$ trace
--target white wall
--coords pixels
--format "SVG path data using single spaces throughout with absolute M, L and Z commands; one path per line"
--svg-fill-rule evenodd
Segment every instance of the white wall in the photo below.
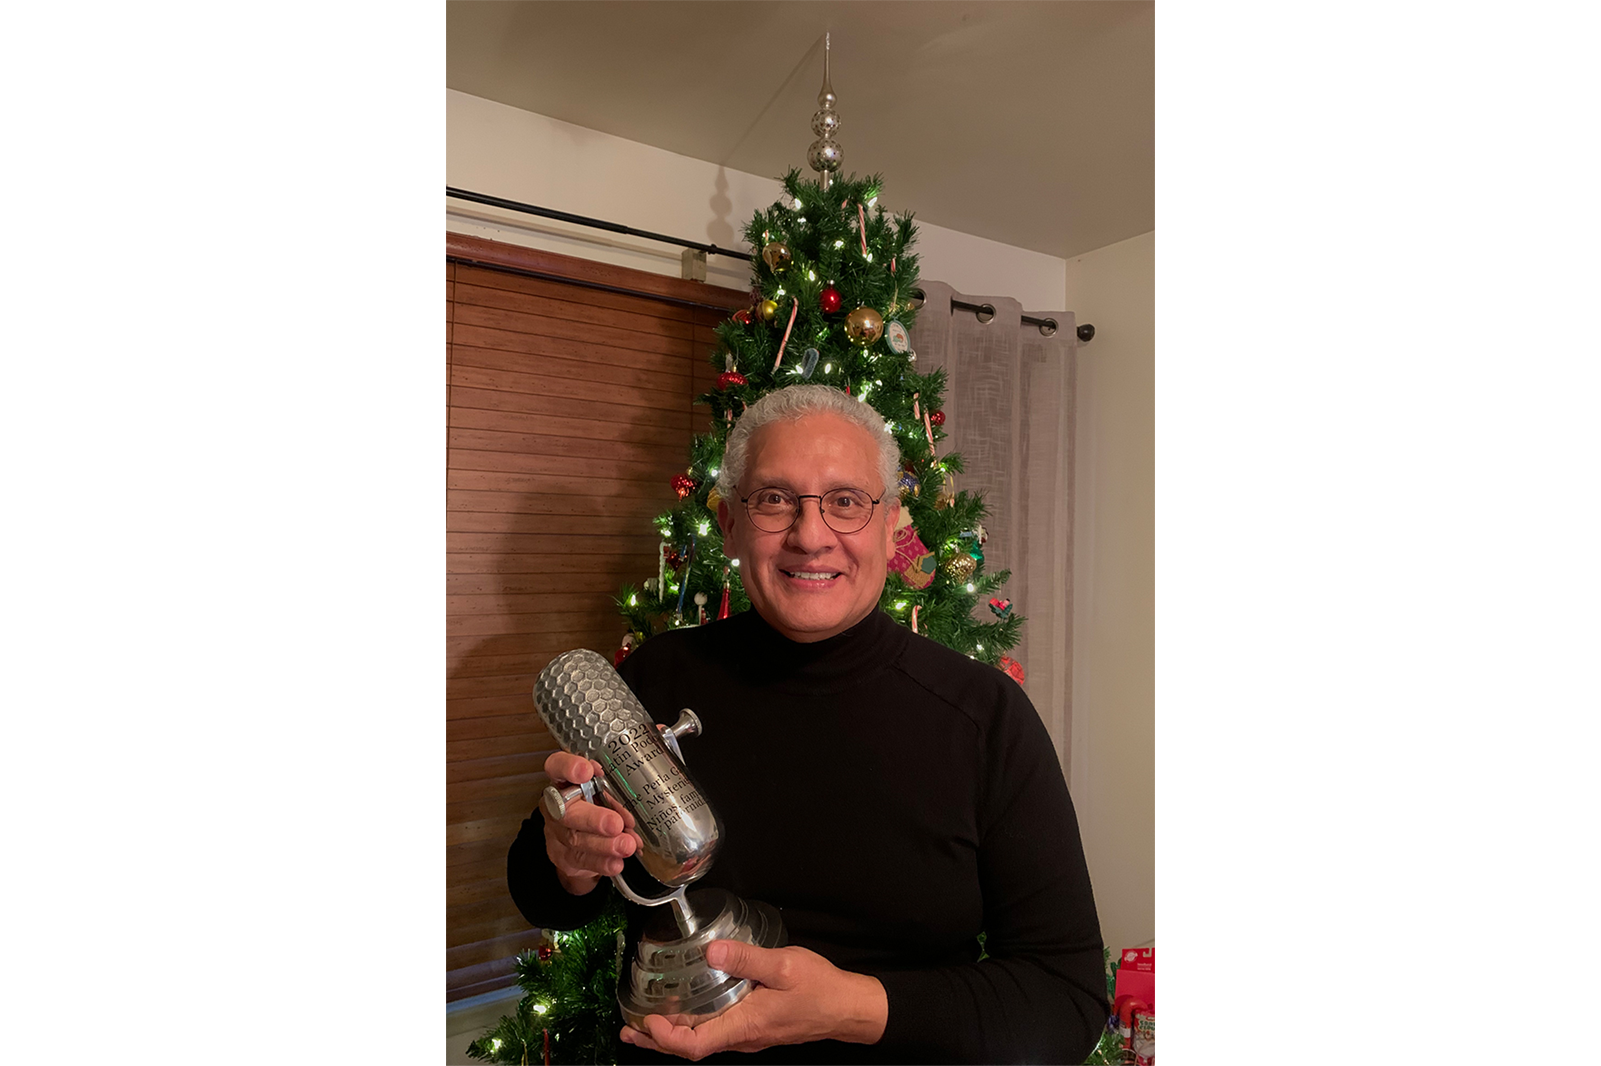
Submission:
M 1104 936 L 1112 949 L 1150 944 L 1154 937 L 1154 238 L 1154 231 L 1068 260 L 1065 305 L 1098 330 L 1092 342 L 1079 348 L 1075 473 L 1074 662 L 1069 785 L 1079 816 Z
M 772 205 L 782 189 L 776 177 L 743 173 L 447 89 L 447 185 L 732 249 L 746 250 L 739 233 L 755 211 Z M 1059 310 L 1066 260 L 943 228 L 918 219 L 922 276 L 943 281 L 963 292 L 1005 294 L 1020 300 L 1026 309 Z M 680 249 L 675 246 L 447 199 L 446 229 L 680 277 Z M 749 263 L 709 254 L 707 282 L 737 289 L 749 287 Z M 805 127 L 796 129 L 796 165 L 805 170 L 804 152 L 814 135 Z

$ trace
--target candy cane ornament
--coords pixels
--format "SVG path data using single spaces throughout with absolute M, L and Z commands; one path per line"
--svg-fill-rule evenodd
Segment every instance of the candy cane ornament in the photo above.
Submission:
M 792 310 L 782 339 L 779 348 L 779 352 L 774 364 L 775 373 L 782 360 L 798 311 L 798 298 L 792 302 Z

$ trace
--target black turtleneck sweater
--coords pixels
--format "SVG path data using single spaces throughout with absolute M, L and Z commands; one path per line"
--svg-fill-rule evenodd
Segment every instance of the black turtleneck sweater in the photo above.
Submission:
M 641 644 L 619 671 L 657 722 L 672 723 L 683 706 L 696 710 L 705 734 L 682 741 L 687 764 L 724 822 L 724 837 L 712 870 L 693 887 L 718 887 L 780 908 L 790 943 L 812 949 L 843 969 L 877 976 L 888 994 L 888 1021 L 881 1042 L 871 1046 L 831 1041 L 711 1056 L 707 1062 L 1082 1062 L 1097 1042 L 1106 1020 L 1102 943 L 1076 819 L 1052 742 L 1025 693 L 1008 675 L 915 634 L 877 610 L 847 632 L 809 645 L 788 641 L 751 610 L 724 621 L 667 632 Z M 507 858 L 512 898 L 533 925 L 575 929 L 598 915 L 613 890 L 605 880 L 592 894 L 574 897 L 562 890 L 545 853 L 538 810 L 525 823 Z M 660 891 L 633 858 L 623 873 L 638 891 Z M 681 1061 L 623 1044 L 625 1061 Z M 628 903 L 631 944 L 646 917 L 645 909 Z M 981 930 L 989 957 L 979 961 Z

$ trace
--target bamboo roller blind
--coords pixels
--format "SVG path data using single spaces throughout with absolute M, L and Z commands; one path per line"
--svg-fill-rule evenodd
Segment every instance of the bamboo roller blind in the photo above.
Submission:
M 505 881 L 506 850 L 547 784 L 541 766 L 555 745 L 536 714 L 530 695 L 537 671 L 561 651 L 584 646 L 611 657 L 624 631 L 612 600 L 619 586 L 656 574 L 658 539 L 650 520 L 675 500 L 668 480 L 687 466 L 692 433 L 704 430 L 707 413 L 692 398 L 714 387 L 716 371 L 706 361 L 717 343 L 712 327 L 728 313 L 582 287 L 578 280 L 732 307 L 745 305 L 744 293 L 458 235 L 446 237 L 450 255 L 569 279 L 551 280 L 447 260 L 448 479 L 447 490 L 447 1002 L 515 984 L 512 958 L 540 941 L 509 899 Z

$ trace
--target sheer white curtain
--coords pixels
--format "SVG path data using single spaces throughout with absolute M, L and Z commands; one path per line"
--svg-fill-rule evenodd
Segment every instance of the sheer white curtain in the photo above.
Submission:
M 1012 599 L 1014 611 L 1026 617 L 1018 646 L 1010 653 L 1026 670 L 1025 688 L 1048 729 L 1063 762 L 1067 766 L 1071 714 L 1073 451 L 1077 339 L 1074 314 L 1062 311 L 1027 311 L 1013 298 L 963 295 L 938 282 L 921 282 L 927 298 L 911 334 L 920 374 L 938 367 L 946 371 L 944 452 L 960 452 L 967 471 L 956 479 L 958 489 L 982 494 L 991 516 L 984 522 L 989 536 L 984 549 L 986 571 L 1010 569 L 1013 575 L 998 595 Z M 994 319 L 982 324 L 972 311 L 950 309 L 952 300 L 995 308 Z M 1043 336 L 1039 327 L 1020 321 L 1024 314 L 1058 323 L 1054 336 Z M 985 603 L 976 609 L 984 620 L 994 619 Z

